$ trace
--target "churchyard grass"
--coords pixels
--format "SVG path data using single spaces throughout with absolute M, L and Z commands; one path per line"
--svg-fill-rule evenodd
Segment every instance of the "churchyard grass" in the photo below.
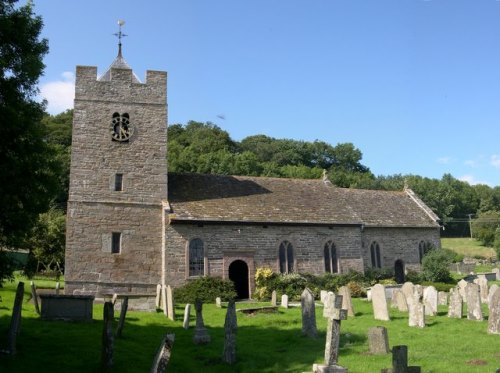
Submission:
M 191 311 L 191 325 L 189 330 L 182 329 L 183 303 L 176 306 L 176 322 L 169 321 L 161 312 L 128 312 L 122 339 L 115 339 L 114 365 L 113 372 L 141 372 L 148 371 L 164 332 L 173 332 L 176 336 L 168 372 L 299 372 L 311 371 L 312 364 L 322 362 L 324 354 L 325 330 L 326 322 L 319 307 L 316 311 L 318 339 L 302 337 L 300 308 L 281 309 L 276 313 L 264 313 L 248 316 L 237 312 L 238 321 L 236 363 L 231 366 L 221 363 L 223 347 L 225 308 L 218 308 L 213 304 L 204 304 L 203 309 L 204 321 L 212 340 L 209 345 L 194 345 L 192 339 L 194 328 L 194 307 Z M 487 335 L 485 322 L 451 319 L 446 316 L 446 306 L 439 306 L 438 316 L 427 318 L 425 329 L 409 328 L 407 314 L 390 309 L 391 321 L 377 321 L 373 319 L 371 304 L 361 299 L 354 299 L 353 304 L 357 317 L 342 321 L 339 363 L 351 372 L 372 373 L 391 366 L 391 355 L 370 355 L 367 339 L 368 328 L 375 326 L 387 327 L 390 346 L 408 344 L 410 365 L 420 365 L 423 372 L 473 372 L 493 372 L 500 366 L 500 345 L 497 335 Z M 21 329 L 18 341 L 18 354 L 14 357 L 0 356 L 0 371 L 4 372 L 94 372 L 99 371 L 103 304 L 94 304 L 94 323 L 73 323 L 54 321 L 42 321 L 34 310 L 34 306 L 26 301 L 29 297 L 29 285 L 25 291 Z M 5 336 L 9 324 L 16 283 L 7 283 L 0 291 L 3 300 L 0 304 L 0 334 Z M 238 303 L 236 308 L 246 308 L 256 304 Z M 115 310 L 115 320 L 120 315 Z M 487 308 L 483 307 L 486 316 Z
M 448 249 L 453 251 L 466 257 L 481 258 L 489 259 L 490 258 L 494 258 L 496 254 L 494 249 L 491 247 L 486 247 L 481 244 L 481 242 L 475 239 L 465 238 L 441 238 L 441 244 L 442 248 Z

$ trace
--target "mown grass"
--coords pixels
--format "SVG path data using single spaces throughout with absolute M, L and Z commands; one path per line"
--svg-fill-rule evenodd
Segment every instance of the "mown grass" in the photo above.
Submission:
M 172 322 L 161 313 L 128 312 L 122 339 L 115 339 L 114 367 L 112 372 L 147 372 L 163 335 L 167 331 L 175 333 L 176 337 L 168 372 L 300 372 L 311 371 L 312 363 L 321 363 L 323 358 L 326 324 L 320 308 L 315 311 L 319 333 L 317 340 L 301 336 L 301 317 L 299 308 L 280 309 L 278 313 L 249 316 L 238 313 L 237 363 L 231 366 L 221 363 L 224 333 L 223 327 L 226 310 L 217 308 L 211 303 L 204 306 L 204 320 L 212 340 L 210 344 L 203 346 L 194 345 L 192 339 L 194 328 L 187 330 L 182 329 L 183 304 L 176 307 L 176 316 L 178 321 Z M 407 314 L 390 309 L 392 321 L 388 322 L 374 320 L 370 303 L 360 299 L 354 299 L 356 317 L 342 322 L 339 363 L 348 368 L 350 372 L 372 373 L 391 366 L 391 355 L 370 355 L 366 335 L 370 327 L 381 325 L 387 327 L 390 346 L 404 344 L 409 346 L 409 361 L 411 365 L 420 365 L 423 372 L 493 372 L 500 366 L 500 349 L 499 336 L 486 334 L 486 321 L 479 322 L 446 318 L 446 306 L 440 306 L 438 317 L 428 317 L 426 329 L 408 328 Z M 26 287 L 21 334 L 18 340 L 18 354 L 14 357 L 0 356 L 0 372 L 95 372 L 99 371 L 103 305 L 98 303 L 94 307 L 94 323 L 43 322 L 34 311 L 34 306 L 26 301 L 29 297 L 29 286 Z M 0 335 L 5 336 L 9 325 L 16 283 L 8 283 L 0 292 L 3 300 L 0 304 Z M 194 310 L 192 309 L 190 325 L 194 325 Z M 249 307 L 249 304 L 241 303 L 236 308 Z
M 495 250 L 491 247 L 487 247 L 483 246 L 481 242 L 475 239 L 465 238 L 441 238 L 441 244 L 442 248 L 448 249 L 453 251 L 466 257 L 472 257 L 490 259 L 496 256 Z

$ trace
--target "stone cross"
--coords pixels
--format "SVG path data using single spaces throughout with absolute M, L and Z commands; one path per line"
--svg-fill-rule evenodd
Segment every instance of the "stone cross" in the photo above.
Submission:
M 376 327 L 369 328 L 368 335 L 369 349 L 371 354 L 386 354 L 390 352 L 389 346 L 387 329 L 381 325 Z
M 174 304 L 173 293 L 172 289 L 170 285 L 168 285 L 166 289 L 167 305 L 167 309 L 168 317 L 170 320 L 175 321 L 175 311 Z
M 40 315 L 40 309 L 38 301 L 37 291 L 36 290 L 36 286 L 34 282 L 32 281 L 30 282 L 31 288 L 31 292 L 35 308 L 36 313 L 39 315 Z
M 315 338 L 317 336 L 317 332 L 315 312 L 315 304 L 314 297 L 310 289 L 305 288 L 301 296 L 302 325 L 302 333 L 307 336 L 311 338 Z
M 489 334 L 500 334 L 500 287 L 497 287 L 490 299 L 489 307 L 488 328 L 487 330 Z
M 13 308 L 12 314 L 11 321 L 8 333 L 8 338 L 7 353 L 14 355 L 16 354 L 17 337 L 20 332 L 21 317 L 23 296 L 24 294 L 24 282 L 19 282 L 16 292 Z
M 237 321 L 235 305 L 235 300 L 230 300 L 228 306 L 225 320 L 224 329 L 224 340 L 223 361 L 228 364 L 232 364 L 236 362 L 236 343 Z
M 167 371 L 167 366 L 170 359 L 173 345 L 175 338 L 175 334 L 166 334 L 163 339 L 153 361 L 152 366 L 149 373 L 163 373 Z
M 113 357 L 114 341 L 112 327 L 113 320 L 114 316 L 114 311 L 112 302 L 107 302 L 104 304 L 103 317 L 102 346 L 101 353 L 101 367 L 105 370 L 113 366 Z
M 129 299 L 127 295 L 123 300 L 121 304 L 121 307 L 120 316 L 115 336 L 118 338 L 121 338 L 124 325 L 127 311 L 128 309 L 128 303 Z
M 472 283 L 468 283 L 465 288 L 466 299 L 467 305 L 467 319 L 471 320 L 482 321 L 483 317 L 481 307 L 480 296 L 480 292 L 479 285 Z
M 392 368 L 384 369 L 381 370 L 381 373 L 421 373 L 421 368 L 417 366 L 408 366 L 408 349 L 406 345 L 401 345 L 399 346 L 393 346 L 392 351 Z
M 190 316 L 191 304 L 187 303 L 185 307 L 183 321 L 183 327 L 184 329 L 188 329 L 189 328 Z
M 193 338 L 193 342 L 196 344 L 208 344 L 211 340 L 210 336 L 207 331 L 204 325 L 202 313 L 202 302 L 198 298 L 195 302 L 196 318 L 196 323 L 195 332 Z

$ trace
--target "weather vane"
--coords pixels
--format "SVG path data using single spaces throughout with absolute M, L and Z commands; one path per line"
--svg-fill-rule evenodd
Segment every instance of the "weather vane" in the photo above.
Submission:
M 118 20 L 119 29 L 118 33 L 112 34 L 118 37 L 119 42 L 118 47 L 119 45 L 119 50 L 118 55 L 121 56 L 122 54 L 122 45 L 121 40 L 122 38 L 127 36 L 126 34 L 122 33 L 122 27 L 125 23 L 125 21 L 123 20 Z

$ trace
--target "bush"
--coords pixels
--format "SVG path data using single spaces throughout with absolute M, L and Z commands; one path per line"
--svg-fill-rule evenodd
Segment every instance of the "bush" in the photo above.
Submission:
M 266 267 L 260 267 L 256 269 L 255 280 L 255 291 L 252 296 L 258 300 L 267 300 L 271 298 L 272 291 L 276 289 L 276 284 L 278 275 L 271 270 L 273 269 Z
M 439 249 L 433 249 L 426 254 L 422 260 L 422 276 L 424 280 L 434 282 L 448 282 L 452 280 L 449 269 L 449 265 L 451 264 L 451 259 L 449 254 L 445 250 Z
M 432 286 L 438 291 L 450 292 L 449 291 L 450 289 L 456 287 L 456 284 L 454 283 L 452 284 L 440 282 L 433 282 L 425 281 L 420 285 L 427 286 Z
M 348 283 L 347 286 L 349 288 L 352 297 L 365 297 L 366 295 L 366 291 L 363 285 L 364 284 L 362 284 L 358 282 L 352 281 Z
M 174 290 L 174 297 L 177 303 L 194 303 L 196 299 L 198 299 L 205 303 L 214 303 L 216 298 L 219 297 L 224 301 L 228 301 L 236 298 L 236 293 L 233 282 L 229 280 L 224 280 L 218 277 L 203 277 L 190 281 L 185 285 Z
M 419 284 L 423 281 L 423 277 L 421 272 L 417 272 L 412 270 L 408 270 L 406 276 L 406 281 L 411 282 L 414 284 Z

